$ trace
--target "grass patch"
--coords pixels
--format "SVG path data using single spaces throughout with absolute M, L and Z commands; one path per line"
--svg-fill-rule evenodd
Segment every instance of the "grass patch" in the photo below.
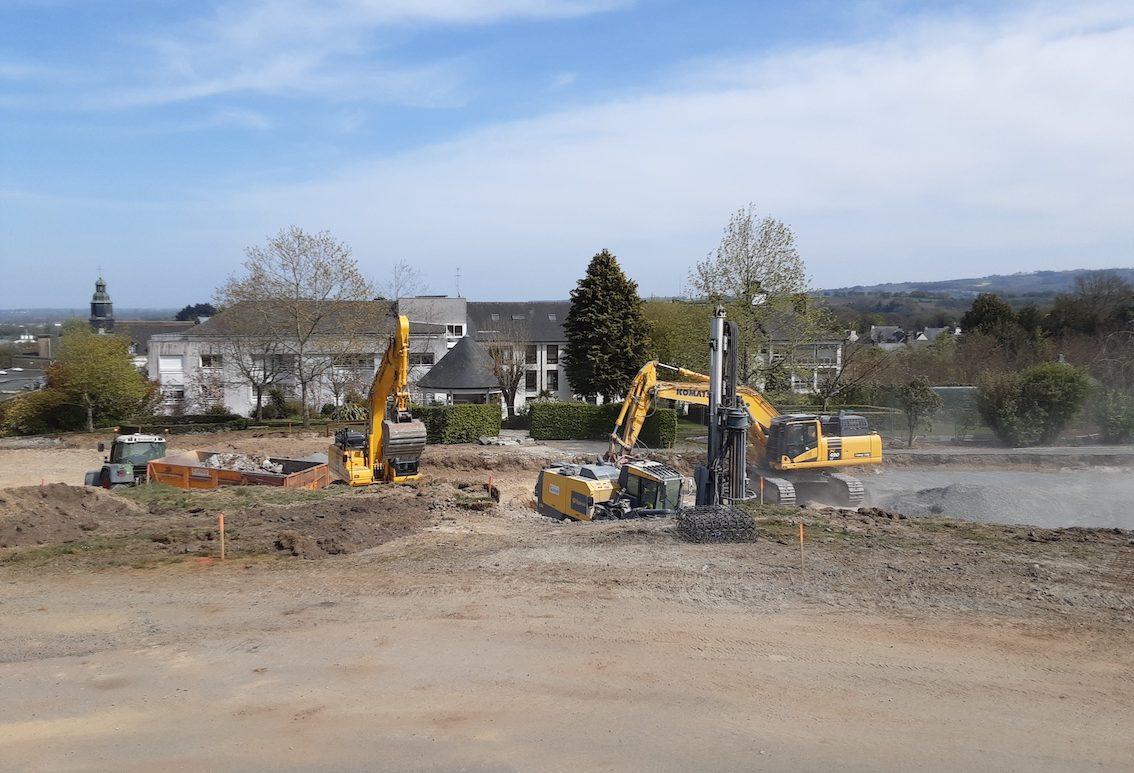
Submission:
M 226 486 L 210 491 L 188 491 L 164 484 L 150 484 L 119 490 L 114 493 L 153 511 L 187 511 L 222 512 L 257 505 L 285 505 L 306 502 L 317 502 L 343 495 L 350 491 L 349 487 L 336 485 L 315 491 L 266 486 Z
M 676 432 L 676 440 L 681 441 L 689 441 L 695 438 L 705 438 L 708 433 L 708 428 L 702 424 L 678 418 Z
M 0 564 L 36 567 L 45 565 L 64 556 L 89 555 L 97 555 L 125 549 L 132 544 L 144 541 L 137 537 L 115 537 L 113 538 L 96 538 L 35 547 L 19 548 L 0 559 Z

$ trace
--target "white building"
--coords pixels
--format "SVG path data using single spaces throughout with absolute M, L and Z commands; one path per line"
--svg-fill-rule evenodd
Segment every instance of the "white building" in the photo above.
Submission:
M 414 368 L 410 379 L 416 384 L 429 370 L 423 362 L 429 356 L 425 349 L 432 344 L 433 366 L 465 334 L 489 348 L 507 346 L 514 357 L 523 359 L 524 377 L 517 392 L 515 409 L 521 412 L 529 400 L 542 396 L 549 399 L 570 400 L 574 397 L 562 361 L 567 339 L 562 326 L 570 307 L 570 301 L 483 302 L 432 296 L 399 299 L 399 313 L 409 317 L 412 332 L 416 327 L 424 332 L 426 324 L 445 329 L 444 337 L 430 338 L 424 334 L 419 337 L 422 352 L 416 361 L 422 363 L 420 372 Z M 416 389 L 416 398 L 425 402 L 452 402 L 453 396 L 444 392 L 431 392 L 427 389 Z
M 295 346 L 258 336 L 256 313 L 249 307 L 235 306 L 182 333 L 153 335 L 148 342 L 146 369 L 148 377 L 161 385 L 162 413 L 201 413 L 220 406 L 237 415 L 252 415 L 256 408 L 258 384 L 266 406 L 270 389 L 281 389 L 289 400 L 299 400 L 300 390 L 295 374 Z M 398 300 L 395 311 L 410 318 L 410 382 L 414 401 L 437 403 L 453 401 L 452 394 L 419 389 L 416 385 L 462 337 L 469 336 L 489 347 L 506 341 L 524 361 L 525 376 L 516 396 L 517 411 L 537 395 L 569 401 L 572 395 L 562 363 L 562 352 L 566 342 L 562 327 L 570 302 L 477 302 L 441 296 L 419 296 Z M 320 322 L 321 326 L 305 351 L 309 369 L 317 362 L 320 375 L 309 386 L 308 405 L 316 414 L 324 404 L 341 404 L 351 391 L 365 396 L 394 328 L 390 301 L 342 303 Z
M 146 375 L 160 385 L 162 398 L 160 410 L 165 413 L 201 413 L 218 406 L 240 415 L 252 415 L 256 409 L 258 387 L 265 406 L 271 389 L 280 389 L 288 400 L 298 400 L 302 392 L 296 375 L 297 346 L 285 342 L 281 344 L 257 333 L 256 313 L 250 308 L 237 305 L 182 333 L 153 335 L 149 340 Z M 322 320 L 305 349 L 306 370 L 317 374 L 309 383 L 308 405 L 316 414 L 324 403 L 340 404 L 351 391 L 365 395 L 393 329 L 389 302 L 342 302 Z

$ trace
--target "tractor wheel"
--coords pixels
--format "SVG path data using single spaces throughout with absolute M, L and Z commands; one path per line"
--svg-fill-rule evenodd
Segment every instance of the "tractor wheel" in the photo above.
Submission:
M 679 510 L 677 517 L 677 532 L 686 541 L 701 543 L 745 542 L 755 541 L 757 537 L 755 522 L 752 517 L 737 508 L 728 506 L 702 506 Z

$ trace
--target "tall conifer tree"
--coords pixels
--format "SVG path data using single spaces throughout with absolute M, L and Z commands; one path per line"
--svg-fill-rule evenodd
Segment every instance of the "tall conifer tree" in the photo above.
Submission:
M 571 293 L 571 307 L 564 325 L 567 341 L 564 357 L 567 376 L 573 390 L 588 398 L 600 395 L 609 400 L 617 400 L 624 395 L 632 378 L 645 362 L 648 350 L 648 328 L 635 282 L 626 277 L 613 254 L 605 249 L 593 257 L 584 276 Z

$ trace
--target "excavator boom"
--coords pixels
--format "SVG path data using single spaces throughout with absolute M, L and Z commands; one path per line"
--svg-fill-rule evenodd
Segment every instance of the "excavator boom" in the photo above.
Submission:
M 405 316 L 398 316 L 394 332 L 372 381 L 368 395 L 369 427 L 365 436 L 346 428 L 336 433 L 335 442 L 328 450 L 328 460 L 335 475 L 353 486 L 382 482 L 408 482 L 419 478 L 418 461 L 425 445 L 426 433 L 424 425 L 409 414 L 410 398 L 407 389 L 409 374 L 409 319 Z

